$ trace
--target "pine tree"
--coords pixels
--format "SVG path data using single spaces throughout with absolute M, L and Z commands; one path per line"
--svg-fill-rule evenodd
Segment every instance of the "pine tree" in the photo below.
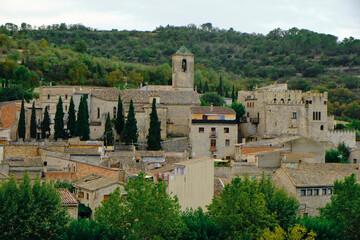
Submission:
M 104 145 L 107 146 L 113 146 L 114 144 L 114 137 L 113 133 L 112 126 L 110 118 L 110 114 L 108 113 L 105 125 L 104 138 Z
M 48 111 L 48 106 L 46 106 L 45 109 L 44 116 L 43 120 L 41 124 L 41 134 L 43 139 L 47 138 L 50 134 L 50 119 Z M 47 134 L 48 132 L 48 136 Z
M 25 112 L 24 103 L 24 99 L 22 99 L 21 109 L 19 118 L 18 127 L 18 134 L 19 138 L 25 139 L 26 134 L 25 121 Z
M 209 88 L 208 83 L 209 82 L 205 81 L 204 90 L 203 92 L 205 93 L 209 91 Z
M 36 116 L 35 101 L 33 101 L 32 111 L 31 114 L 30 131 L 30 137 L 32 138 L 36 138 L 37 128 L 36 120 Z
M 63 104 L 61 96 L 60 95 L 57 105 L 55 116 L 54 136 L 55 140 L 56 140 L 59 138 L 63 138 L 65 137 L 64 124 L 64 119 Z
M 90 137 L 89 120 L 89 116 L 87 102 L 87 98 L 84 94 L 84 96 L 82 96 L 79 104 L 79 108 L 78 113 L 76 125 L 76 136 L 79 136 L 81 140 L 83 140 L 84 141 L 89 139 Z
M 125 118 L 123 114 L 123 103 L 120 95 L 119 93 L 118 102 L 118 109 L 116 118 L 115 127 L 117 134 L 120 135 L 120 139 L 121 139 L 121 135 L 124 128 L 125 122 Z
M 74 104 L 73 97 L 71 97 L 70 102 L 68 114 L 68 119 L 67 128 L 71 136 L 75 136 L 76 126 L 76 121 L 75 108 Z
M 218 90 L 218 94 L 221 96 L 223 96 L 223 87 L 222 78 L 220 74 L 220 78 Z
M 232 92 L 231 99 L 232 97 L 232 102 L 235 102 L 236 98 L 234 86 L 234 84 L 232 88 Z
M 132 98 L 130 102 L 129 110 L 126 122 L 124 129 L 123 136 L 123 141 L 128 145 L 137 143 L 138 139 L 137 125 L 137 121 L 135 117 L 135 113 Z
M 154 97 L 152 105 L 152 111 L 150 115 L 150 125 L 148 134 L 147 139 L 147 149 L 150 150 L 154 150 L 156 151 L 161 149 L 161 123 L 158 119 L 158 117 L 156 107 L 156 100 Z

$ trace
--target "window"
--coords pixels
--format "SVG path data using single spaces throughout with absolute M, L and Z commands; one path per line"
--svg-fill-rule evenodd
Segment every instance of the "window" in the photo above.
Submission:
M 231 156 L 226 156 L 225 160 L 226 159 L 227 160 L 231 160 Z
M 182 62 L 182 72 L 186 72 L 187 68 L 187 63 L 186 59 L 183 59 Z
M 211 139 L 211 150 L 216 150 L 216 139 Z
M 295 163 L 290 163 L 290 167 L 293 168 L 295 168 Z
M 249 102 L 247 102 L 247 107 L 249 107 Z
M 100 118 L 100 108 L 97 108 L 97 118 Z
M 284 103 L 284 99 L 282 97 L 281 102 L 282 103 Z
M 199 127 L 199 133 L 204 133 L 204 127 Z
M 247 112 L 247 117 L 249 117 L 249 112 Z
M 114 107 L 113 110 L 113 115 L 115 119 L 116 117 L 116 107 Z
M 301 190 L 301 196 L 306 196 L 306 190 Z
M 78 192 L 78 197 L 80 198 L 84 198 L 84 192 Z
M 320 127 L 320 130 L 324 130 L 324 126 L 322 124 Z
M 224 128 L 224 133 L 229 133 L 229 128 Z
M 218 120 L 225 120 L 225 115 L 219 115 L 218 118 Z
M 322 195 L 327 195 L 327 189 L 322 189 Z
M 88 201 L 89 197 L 89 193 L 86 193 L 86 198 Z
M 203 115 L 202 118 L 203 120 L 207 120 L 208 119 L 207 115 Z
M 274 103 L 276 103 L 277 99 L 275 97 L 274 99 Z
M 331 195 L 332 193 L 332 189 L 330 187 L 328 190 L 328 195 Z
M 216 130 L 215 126 L 214 128 L 213 126 L 211 129 L 212 132 L 215 132 Z
M 327 101 L 324 101 L 324 105 L 328 104 L 327 103 Z
M 318 112 L 318 120 L 321 120 L 321 112 Z
M 313 120 L 316 120 L 315 112 L 313 112 Z
M 48 101 L 50 98 L 50 94 L 48 94 Z
M 66 93 L 65 98 L 66 99 L 68 99 L 68 95 Z
M 230 146 L 230 141 L 231 140 L 227 139 L 225 141 L 225 146 Z
M 312 189 L 307 189 L 307 193 L 306 194 L 307 196 L 311 196 L 312 194 Z
M 65 107 L 66 112 L 68 108 L 66 104 Z
M 294 112 L 292 114 L 292 119 L 297 119 L 297 114 L 298 113 Z
M 357 164 L 356 163 L 359 161 L 357 159 L 353 159 L 353 163 Z
M 313 192 L 314 194 L 312 195 L 317 195 L 315 196 L 319 195 L 319 189 L 314 189 Z

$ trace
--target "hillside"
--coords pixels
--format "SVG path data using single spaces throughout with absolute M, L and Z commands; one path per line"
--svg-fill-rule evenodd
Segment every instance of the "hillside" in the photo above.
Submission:
M 359 102 L 360 40 L 349 38 L 339 42 L 336 36 L 313 32 L 309 30 L 293 28 L 288 30 L 275 29 L 266 35 L 242 33 L 232 29 L 226 30 L 213 27 L 209 22 L 200 26 L 190 25 L 183 27 L 166 26 L 158 28 L 151 32 L 133 31 L 102 31 L 79 25 L 56 24 L 51 26 L 42 26 L 35 30 L 29 24 L 23 24 L 19 27 L 13 24 L 5 24 L 0 27 L 0 46 L 3 59 L 7 59 L 2 65 L 6 65 L 0 73 L 2 78 L 12 80 L 13 83 L 22 83 L 23 79 L 17 68 L 23 67 L 20 72 L 28 79 L 29 84 L 23 84 L 28 89 L 38 84 L 43 78 L 43 83 L 51 81 L 62 84 L 80 84 L 110 86 L 127 83 L 127 87 L 137 87 L 140 83 L 155 84 L 171 84 L 171 55 L 184 44 L 195 56 L 196 65 L 195 72 L 195 83 L 202 92 L 217 90 L 222 75 L 224 95 L 229 96 L 233 87 L 237 90 L 244 89 L 251 89 L 255 86 L 265 85 L 275 82 L 288 82 L 290 89 L 329 91 L 329 112 L 338 116 L 347 116 L 360 119 Z M 31 77 L 27 76 L 25 68 L 29 71 Z

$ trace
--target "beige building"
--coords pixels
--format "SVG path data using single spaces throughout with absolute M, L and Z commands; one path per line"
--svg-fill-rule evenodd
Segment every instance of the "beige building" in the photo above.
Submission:
M 206 205 L 210 204 L 212 200 L 214 191 L 214 163 L 213 159 L 207 158 L 198 158 L 184 161 L 180 163 L 175 163 L 174 166 L 173 174 L 168 176 L 168 186 L 167 190 L 169 194 L 175 195 L 178 197 L 182 210 L 186 210 L 188 208 L 196 209 L 200 207 L 204 210 L 206 210 Z
M 72 218 L 77 219 L 78 219 L 78 208 L 79 202 L 75 197 L 68 189 L 60 188 L 58 190 L 61 200 L 63 209 L 64 208 L 66 208 Z
M 130 101 L 133 100 L 134 104 L 140 141 L 145 141 L 147 135 L 150 122 L 151 105 L 154 98 L 156 99 L 158 116 L 161 123 L 161 135 L 164 140 L 168 137 L 187 137 L 189 133 L 190 108 L 194 106 L 200 106 L 200 101 L 197 92 L 193 90 L 194 80 L 194 55 L 183 46 L 172 56 L 173 62 L 173 86 L 159 86 L 145 87 L 138 89 L 119 90 L 115 88 L 87 87 L 77 86 L 57 86 L 41 87 L 39 91 L 41 106 L 43 110 L 48 106 L 53 130 L 54 119 L 56 110 L 56 105 L 60 96 L 62 97 L 65 115 L 63 120 L 67 120 L 67 115 L 71 97 L 73 97 L 76 111 L 82 95 L 88 96 L 88 105 L 90 120 L 90 139 L 98 139 L 102 137 L 107 114 L 110 113 L 111 118 L 115 118 L 117 113 L 118 97 L 120 93 L 123 103 L 125 116 L 129 108 Z
M 273 178 L 278 187 L 284 187 L 288 192 L 296 197 L 300 204 L 300 211 L 301 215 L 309 215 L 316 216 L 320 214 L 318 208 L 323 207 L 331 201 L 331 196 L 333 193 L 334 182 L 337 180 L 344 180 L 345 176 L 349 176 L 357 171 L 357 165 L 353 164 L 321 164 L 301 163 L 293 167 L 284 167 L 280 168 L 274 173 Z
M 190 138 L 191 148 L 191 153 L 193 157 L 209 157 L 216 158 L 233 159 L 235 155 L 235 146 L 237 139 L 237 132 L 236 113 L 232 108 L 222 107 L 208 106 L 210 107 L 192 107 L 191 110 Z

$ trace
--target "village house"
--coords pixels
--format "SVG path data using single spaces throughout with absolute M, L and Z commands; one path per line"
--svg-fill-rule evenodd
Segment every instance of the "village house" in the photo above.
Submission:
M 62 207 L 67 209 L 67 212 L 68 210 L 70 216 L 75 219 L 78 219 L 78 208 L 79 202 L 75 197 L 69 190 L 64 188 L 59 188 L 58 191 L 59 195 L 60 195 Z

